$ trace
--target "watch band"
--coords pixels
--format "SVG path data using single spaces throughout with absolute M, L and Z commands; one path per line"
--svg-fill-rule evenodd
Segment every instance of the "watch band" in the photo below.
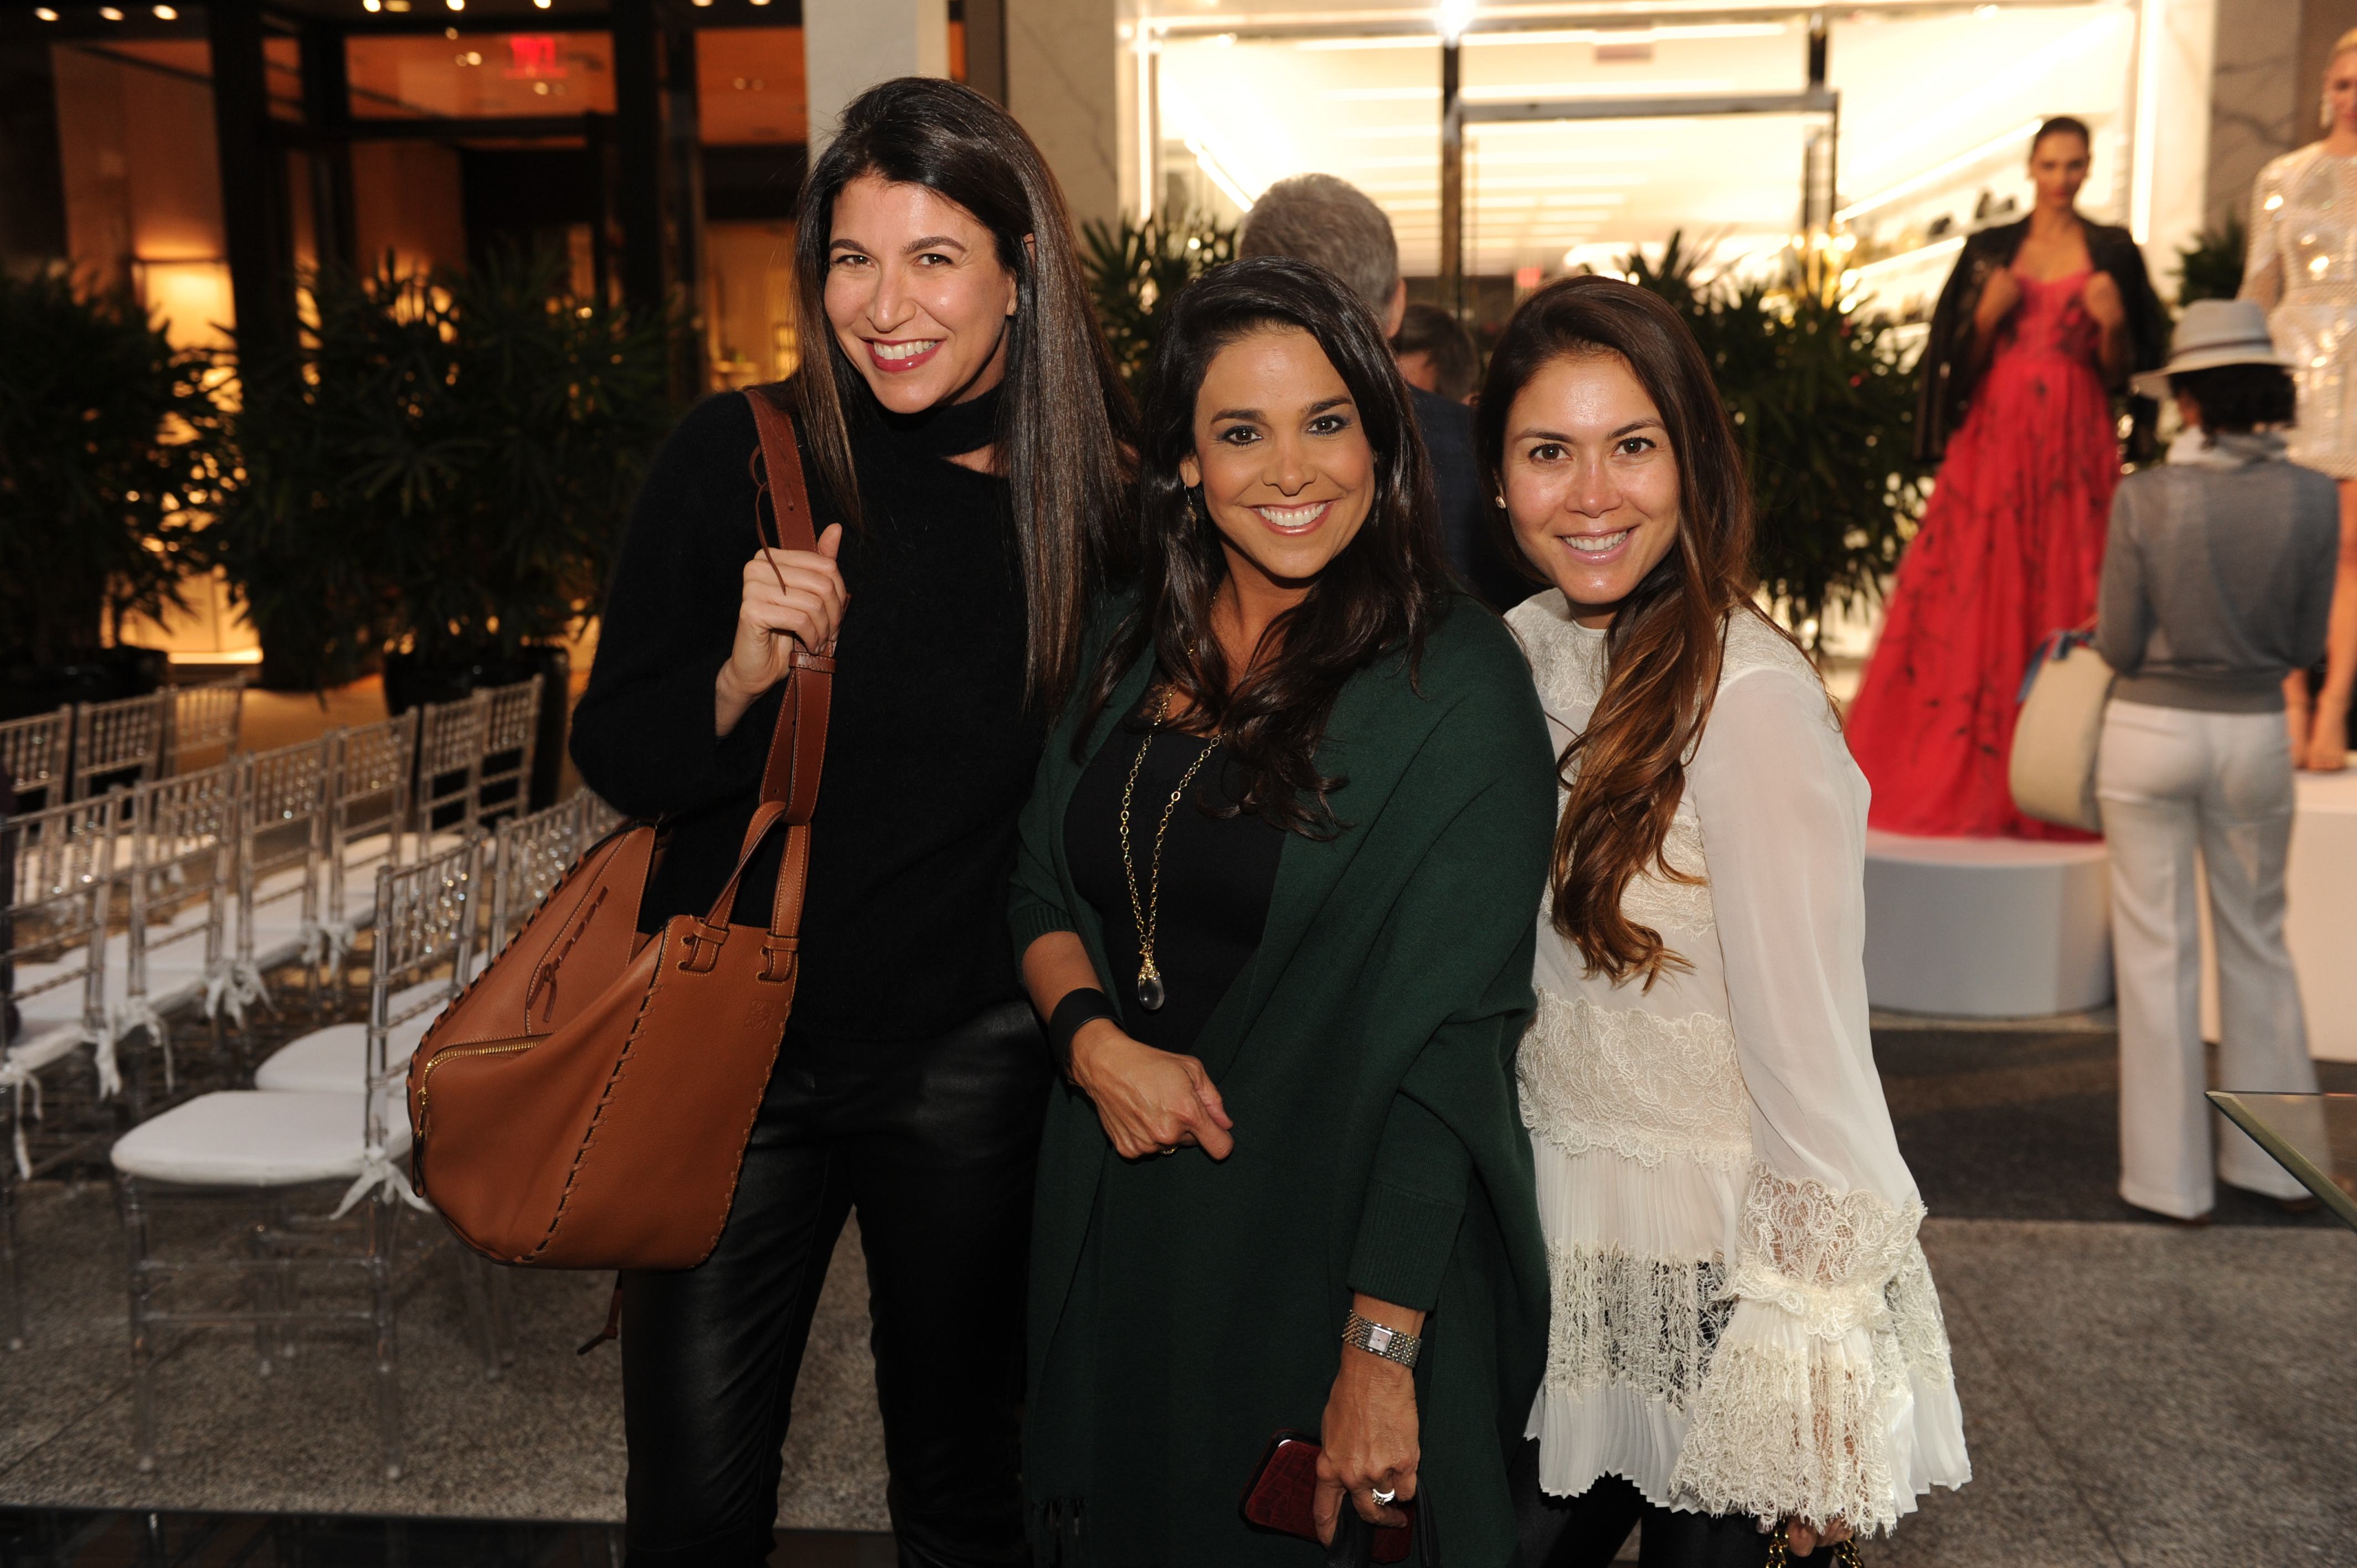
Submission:
M 1372 1322 L 1353 1311 L 1348 1316 L 1341 1337 L 1343 1343 L 1406 1368 L 1413 1368 L 1420 1353 L 1422 1343 L 1420 1337 Z

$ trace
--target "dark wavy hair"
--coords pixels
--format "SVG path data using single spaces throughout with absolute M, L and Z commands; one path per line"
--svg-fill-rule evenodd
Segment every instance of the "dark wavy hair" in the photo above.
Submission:
M 2264 364 L 2235 364 L 2173 374 L 2167 379 L 2170 392 L 2190 397 L 2200 410 L 2205 446 L 2214 446 L 2214 435 L 2294 424 L 2297 408 L 2295 384 L 2289 373 L 2278 366 Z
M 1660 413 L 1679 478 L 1679 525 L 1675 543 L 1620 607 L 1608 632 L 1606 681 L 1588 725 L 1558 758 L 1559 775 L 1568 794 L 1557 825 L 1550 875 L 1552 924 L 1580 949 L 1591 974 L 1652 980 L 1686 961 L 1666 946 L 1658 931 L 1631 922 L 1621 908 L 1627 885 L 1650 866 L 1673 880 L 1695 880 L 1666 861 L 1663 846 L 1684 789 L 1684 763 L 1706 723 L 1717 690 L 1725 627 L 1732 615 L 1757 614 L 1751 604 L 1752 506 L 1741 454 L 1706 360 L 1681 316 L 1657 295 L 1615 278 L 1586 274 L 1560 279 L 1530 296 L 1513 314 L 1494 351 L 1477 413 L 1477 449 L 1493 496 L 1501 496 L 1505 447 L 1514 400 L 1543 369 L 1564 358 L 1618 358 L 1630 369 Z M 1509 557 L 1528 567 L 1505 510 L 1492 507 L 1492 523 Z
M 912 77 L 886 81 L 861 94 L 845 110 L 838 133 L 811 170 L 801 195 L 795 248 L 797 309 L 806 360 L 793 383 L 813 458 L 854 527 L 860 510 L 845 413 L 872 395 L 835 338 L 823 306 L 834 203 L 845 186 L 866 175 L 928 188 L 963 209 L 992 232 L 998 262 L 1017 277 L 1018 308 L 1009 322 L 1006 376 L 995 444 L 998 470 L 1010 483 L 1028 607 L 1027 688 L 1033 702 L 1049 712 L 1061 705 L 1078 680 L 1085 607 L 1127 541 L 1133 493 L 1125 454 L 1135 439 L 1135 413 L 1113 365 L 1087 294 L 1070 218 L 1059 188 L 1034 144 L 1006 111 L 974 90 L 943 80 Z
M 1193 706 L 1185 727 L 1224 738 L 1242 782 L 1236 810 L 1281 828 L 1317 838 L 1339 831 L 1327 800 L 1344 781 L 1320 775 L 1314 757 L 1340 690 L 1352 674 L 1389 653 L 1404 657 L 1412 680 L 1451 590 L 1438 536 L 1433 482 L 1408 393 L 1374 315 L 1338 277 L 1315 265 L 1288 258 L 1257 257 L 1223 265 L 1178 294 L 1157 349 L 1146 394 L 1140 453 L 1136 607 L 1116 630 L 1086 690 L 1086 720 L 1075 738 L 1076 753 L 1125 673 L 1150 648 L 1165 682 Z M 1197 399 L 1211 365 L 1226 347 L 1256 332 L 1306 330 L 1345 382 L 1375 458 L 1374 494 L 1360 531 L 1310 585 L 1301 602 L 1277 618 L 1250 674 L 1232 670 L 1212 629 L 1213 597 L 1229 571 L 1218 528 L 1180 478 L 1180 460 L 1194 454 Z

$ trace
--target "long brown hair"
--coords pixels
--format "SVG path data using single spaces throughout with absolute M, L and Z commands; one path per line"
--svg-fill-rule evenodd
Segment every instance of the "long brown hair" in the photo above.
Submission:
M 1291 258 L 1258 257 L 1235 262 L 1207 274 L 1178 295 L 1156 355 L 1145 403 L 1140 482 L 1137 608 L 1115 633 L 1088 688 L 1077 751 L 1125 673 L 1150 648 L 1171 687 L 1194 705 L 1189 725 L 1223 738 L 1242 779 L 1239 810 L 1305 836 L 1327 836 L 1338 828 L 1326 800 L 1344 780 L 1320 776 L 1314 757 L 1337 697 L 1351 676 L 1383 655 L 1403 657 L 1413 679 L 1428 633 L 1443 617 L 1450 583 L 1439 543 L 1432 478 L 1408 393 L 1377 320 L 1350 287 L 1324 269 Z M 1206 374 L 1222 349 L 1254 332 L 1287 328 L 1309 332 L 1347 387 L 1375 458 L 1375 493 L 1360 532 L 1323 569 L 1300 602 L 1276 618 L 1265 635 L 1273 652 L 1244 679 L 1230 668 L 1211 627 L 1215 596 L 1229 572 L 1219 530 L 1180 477 L 1179 462 L 1194 452 L 1196 403 Z
M 864 176 L 926 187 L 963 209 L 992 232 L 998 261 L 1017 280 L 1017 309 L 1007 324 L 1006 369 L 995 442 L 998 470 L 1009 482 L 1028 602 L 1027 688 L 1033 702 L 1051 713 L 1070 694 L 1078 677 L 1085 609 L 1127 539 L 1133 495 L 1124 450 L 1134 445 L 1136 416 L 1106 349 L 1087 295 L 1068 212 L 1060 189 L 1033 143 L 1007 112 L 980 93 L 952 81 L 914 77 L 883 81 L 845 108 L 838 133 L 812 169 L 802 193 L 795 245 L 797 305 L 807 364 L 794 379 L 804 433 L 819 472 L 854 527 L 860 512 L 846 413 L 873 396 L 835 338 L 823 306 L 834 203 L 845 186 Z
M 1552 925 L 1578 947 L 1589 969 L 1618 983 L 1641 974 L 1648 988 L 1667 969 L 1686 966 L 1654 930 L 1631 921 L 1621 908 L 1627 885 L 1650 867 L 1671 880 L 1696 880 L 1667 861 L 1663 848 L 1684 788 L 1685 764 L 1708 716 L 1717 688 L 1726 626 L 1732 616 L 1750 613 L 1752 518 L 1749 485 L 1732 428 L 1699 346 L 1676 312 L 1657 295 L 1616 279 L 1585 274 L 1560 280 L 1532 295 L 1514 314 L 1495 349 L 1479 405 L 1477 440 L 1492 494 L 1501 498 L 1508 421 L 1516 397 L 1543 368 L 1566 357 L 1616 357 L 1631 371 L 1660 413 L 1680 479 L 1676 542 L 1619 607 L 1607 634 L 1604 687 L 1586 729 L 1564 749 L 1557 765 L 1568 795 L 1556 829 L 1550 875 Z M 1511 560 L 1524 562 L 1505 510 L 1492 507 L 1492 522 Z

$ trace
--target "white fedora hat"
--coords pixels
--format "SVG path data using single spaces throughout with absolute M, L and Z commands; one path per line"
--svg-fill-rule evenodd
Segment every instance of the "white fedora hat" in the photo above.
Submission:
M 2171 357 L 2164 368 L 2139 373 L 2132 379 L 2132 389 L 2137 395 L 2165 401 L 2169 396 L 2168 378 L 2172 375 L 2236 364 L 2252 364 L 2287 367 L 2290 362 L 2274 347 L 2264 309 L 2255 301 L 2207 299 L 2188 305 L 2173 333 Z

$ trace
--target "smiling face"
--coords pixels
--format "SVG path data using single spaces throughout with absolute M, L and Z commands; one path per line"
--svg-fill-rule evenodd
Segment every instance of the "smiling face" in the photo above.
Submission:
M 1527 558 L 1566 595 L 1581 624 L 1599 628 L 1674 545 L 1680 525 L 1679 467 L 1660 412 L 1625 360 L 1615 353 L 1591 352 L 1555 358 L 1525 383 L 1508 410 L 1501 472 L 1506 507 L 1518 543 Z
M 1223 347 L 1211 362 L 1196 398 L 1192 452 L 1178 464 L 1183 482 L 1200 489 L 1240 594 L 1296 599 L 1354 537 L 1369 514 L 1375 493 L 1376 460 L 1349 388 L 1314 337 L 1298 328 L 1278 327 L 1252 332 Z
M 834 200 L 824 306 L 837 341 L 880 403 L 892 412 L 909 413 L 978 396 L 998 384 L 1005 373 L 1006 323 L 1017 307 L 1017 275 L 1000 263 L 992 233 L 963 209 L 922 185 L 890 183 L 870 173 L 848 182 Z
M 2071 209 L 2088 176 L 2092 155 L 2085 140 L 2073 132 L 2065 130 L 2045 135 L 2033 143 L 2028 168 L 2036 188 L 2038 205 L 2058 210 Z

